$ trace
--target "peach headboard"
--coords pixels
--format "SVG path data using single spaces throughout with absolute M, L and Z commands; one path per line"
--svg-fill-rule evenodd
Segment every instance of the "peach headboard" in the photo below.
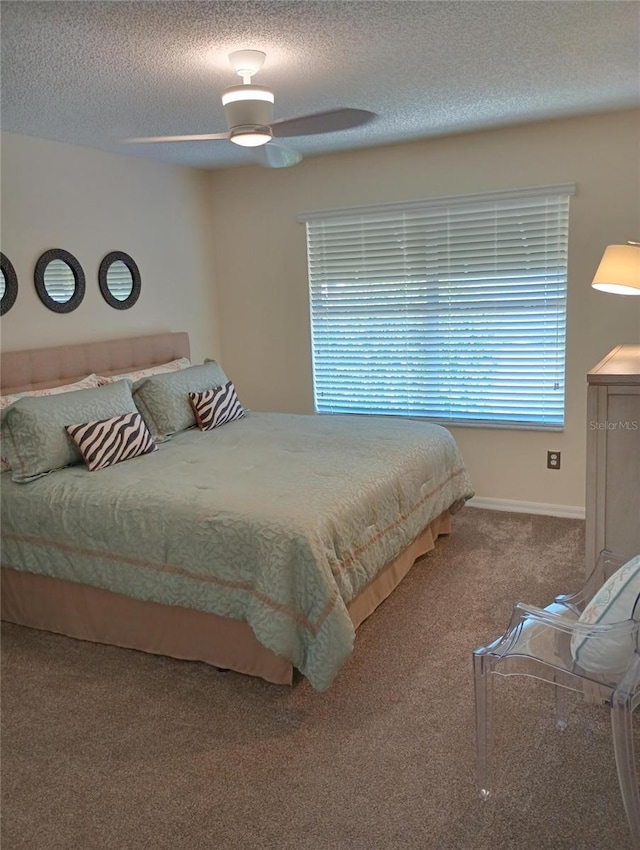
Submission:
M 161 364 L 177 358 L 190 356 L 189 336 L 186 332 L 167 332 L 144 336 L 3 353 L 0 366 L 0 394 L 4 395 L 25 390 L 57 386 L 73 382 L 93 373 L 105 376 Z

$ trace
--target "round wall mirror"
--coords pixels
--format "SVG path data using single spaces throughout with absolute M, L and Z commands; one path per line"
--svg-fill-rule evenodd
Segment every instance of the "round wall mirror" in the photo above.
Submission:
M 70 253 L 61 249 L 52 249 L 41 255 L 37 262 L 34 276 L 35 286 L 39 297 L 45 306 L 56 312 L 67 313 L 76 309 L 82 301 L 85 293 L 85 276 L 78 260 Z
M 17 297 L 18 287 L 17 275 L 12 264 L 4 254 L 0 253 L 0 315 L 4 315 L 13 305 Z
M 127 309 L 133 306 L 139 298 L 141 287 L 141 279 L 138 267 L 135 262 L 127 253 L 115 251 L 106 255 L 101 262 L 99 270 L 99 285 L 101 293 L 108 304 L 116 309 Z

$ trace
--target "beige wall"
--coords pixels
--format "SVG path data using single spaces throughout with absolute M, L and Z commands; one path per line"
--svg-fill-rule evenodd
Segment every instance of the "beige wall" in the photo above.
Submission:
M 212 231 L 224 367 L 237 384 L 243 402 L 259 410 L 309 412 L 313 410 L 305 237 L 305 226 L 296 222 L 299 211 L 412 199 L 575 181 L 578 189 L 571 203 L 569 256 L 566 427 L 564 433 L 461 428 L 452 429 L 471 472 L 477 494 L 487 498 L 581 507 L 584 503 L 586 372 L 618 343 L 640 341 L 640 299 L 597 293 L 589 285 L 606 244 L 640 237 L 640 193 L 638 173 L 639 112 L 625 112 L 608 115 L 556 121 L 310 159 L 290 169 L 269 170 L 250 167 L 210 173 L 210 191 L 214 201 Z M 562 451 L 561 471 L 546 470 L 546 450 Z
M 477 494 L 488 498 L 573 506 L 584 505 L 584 482 L 586 371 L 616 344 L 640 340 L 640 300 L 597 293 L 588 285 L 606 244 L 637 238 L 640 233 L 639 113 L 624 113 L 551 122 L 304 160 L 293 169 L 271 170 L 249 167 L 206 173 L 6 133 L 1 136 L 1 247 L 15 265 L 20 284 L 18 301 L 2 321 L 2 349 L 7 350 L 169 330 L 189 330 L 195 360 L 217 355 L 237 384 L 243 402 L 257 410 L 313 411 L 305 238 L 305 229 L 296 219 L 299 211 L 574 181 L 577 185 L 570 218 L 566 431 L 560 433 L 453 428 L 470 470 Z M 87 276 L 87 294 L 79 310 L 67 315 L 53 314 L 38 301 L 31 278 L 38 255 L 52 247 L 64 247 L 78 257 Z M 131 253 L 142 271 L 142 297 L 130 311 L 115 311 L 104 302 L 97 287 L 97 268 L 104 253 L 118 249 Z M 545 468 L 547 449 L 562 450 L 562 470 L 553 473 Z
M 14 307 L 1 319 L 2 349 L 7 350 L 127 336 L 167 330 L 189 330 L 194 360 L 220 354 L 216 330 L 210 216 L 211 197 L 204 172 L 145 161 L 139 158 L 112 155 L 85 148 L 5 133 L 1 136 L 1 248 L 16 268 L 20 290 Z M 65 248 L 77 257 L 86 275 L 86 296 L 77 310 L 68 314 L 55 314 L 38 300 L 33 283 L 33 270 L 39 255 L 49 248 Z M 138 301 L 130 310 L 116 311 L 105 302 L 98 289 L 97 274 L 102 256 L 113 250 L 126 251 L 136 262 L 141 272 L 142 290 Z

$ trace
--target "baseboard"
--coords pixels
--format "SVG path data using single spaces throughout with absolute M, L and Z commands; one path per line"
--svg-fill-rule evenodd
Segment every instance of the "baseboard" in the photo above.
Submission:
M 475 496 L 466 503 L 468 506 L 492 510 L 545 515 L 577 519 L 585 519 L 585 507 L 550 504 L 512 500 L 497 499 Z

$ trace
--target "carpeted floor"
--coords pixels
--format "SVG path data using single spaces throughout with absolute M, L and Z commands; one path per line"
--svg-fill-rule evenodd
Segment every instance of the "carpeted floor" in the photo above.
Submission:
M 563 734 L 553 730 L 551 688 L 526 679 L 498 680 L 496 697 L 497 757 L 495 799 L 483 804 L 475 798 L 471 650 L 502 633 L 516 599 L 544 605 L 557 592 L 575 590 L 583 580 L 583 522 L 571 520 L 465 509 L 454 520 L 454 534 L 415 567 L 397 590 L 359 630 L 355 653 L 327 693 L 316 694 L 303 679 L 290 689 L 188 663 L 78 641 L 2 624 L 2 850 L 199 850 L 204 847 L 225 850 L 501 850 L 627 850 L 630 846 L 615 773 L 608 710 L 572 698 L 569 729 Z

